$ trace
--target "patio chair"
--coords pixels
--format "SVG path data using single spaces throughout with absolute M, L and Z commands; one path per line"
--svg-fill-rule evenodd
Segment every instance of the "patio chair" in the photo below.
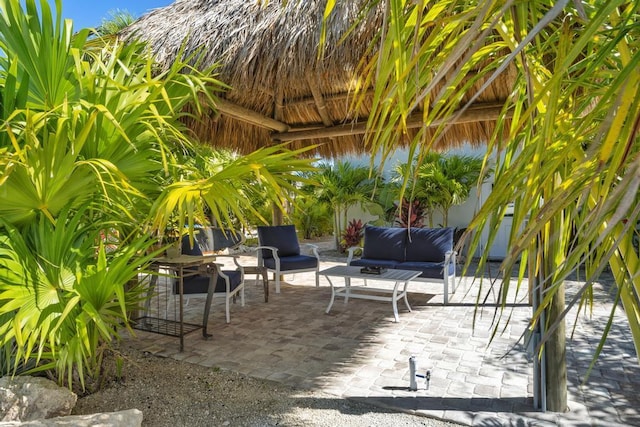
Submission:
M 269 271 L 274 272 L 276 287 L 276 293 L 280 293 L 280 279 L 282 275 L 313 271 L 315 272 L 315 277 L 316 287 L 319 287 L 319 255 L 317 251 L 317 246 L 310 244 L 305 244 L 305 246 L 311 249 L 313 256 L 310 256 L 301 254 L 301 249 L 294 225 L 283 225 L 281 226 L 258 226 L 257 228 L 259 243 L 257 250 L 258 260 L 258 265 L 264 267 Z
M 224 257 L 228 257 L 232 258 L 237 268 L 236 270 L 223 270 L 221 264 L 208 264 L 205 271 L 200 270 L 196 275 L 185 277 L 183 280 L 183 295 L 191 296 L 198 295 L 208 295 L 209 290 L 212 285 L 213 269 L 217 270 L 217 280 L 214 287 L 212 298 L 220 297 L 225 299 L 225 304 L 226 322 L 230 323 L 230 299 L 235 303 L 236 296 L 240 293 L 241 306 L 245 306 L 244 284 L 244 271 L 243 266 L 238 263 L 237 256 L 231 255 L 220 255 L 216 254 L 216 258 Z M 202 256 L 204 254 L 195 238 L 192 247 L 188 236 L 182 237 L 182 254 Z M 174 292 L 178 293 L 177 280 L 174 284 Z
M 195 238 L 203 253 L 213 253 L 217 254 L 226 249 L 232 250 L 237 248 L 245 242 L 245 235 L 234 230 L 215 227 L 200 227 L 195 229 Z

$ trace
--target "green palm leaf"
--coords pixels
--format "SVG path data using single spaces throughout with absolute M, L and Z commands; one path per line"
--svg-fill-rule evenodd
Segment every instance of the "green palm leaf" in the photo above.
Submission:
M 548 320 L 541 328 L 549 339 L 561 339 L 566 312 L 562 282 L 571 271 L 586 270 L 588 284 L 570 305 L 590 302 L 590 285 L 607 262 L 614 273 L 636 348 L 640 352 L 637 248 L 631 245 L 639 217 L 638 190 L 640 100 L 639 91 L 640 30 L 638 26 L 640 6 L 638 1 L 529 2 L 417 1 L 389 0 L 388 17 L 376 59 L 363 67 L 364 81 L 375 82 L 375 98 L 369 124 L 371 150 L 389 154 L 406 133 L 402 122 L 420 107 L 424 110 L 424 128 L 442 122 L 429 141 L 421 130 L 410 142 L 410 151 L 422 161 L 450 124 L 454 111 L 462 110 L 481 93 L 469 94 L 467 105 L 461 103 L 461 95 L 471 87 L 461 82 L 482 77 L 481 91 L 492 85 L 503 71 L 513 67 L 516 77 L 493 137 L 488 143 L 486 165 L 495 152 L 495 188 L 468 228 L 472 236 L 472 251 L 480 245 L 481 230 L 487 230 L 488 240 L 477 272 L 481 272 L 492 241 L 510 203 L 514 203 L 510 250 L 501 267 L 505 278 L 515 271 L 519 273 L 518 286 L 527 275 L 535 291 L 544 295 L 531 321 L 531 329 L 539 326 L 543 312 Z M 503 303 L 514 294 L 507 280 L 500 289 Z M 445 80 L 448 84 L 437 93 L 434 89 Z

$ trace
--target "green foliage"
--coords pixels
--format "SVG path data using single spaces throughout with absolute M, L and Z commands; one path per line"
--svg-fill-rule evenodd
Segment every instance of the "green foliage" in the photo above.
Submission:
M 348 162 L 337 162 L 332 165 L 327 163 L 319 165 L 319 172 L 316 179 L 318 183 L 317 196 L 319 200 L 329 203 L 335 209 L 334 226 L 334 232 L 337 240 L 340 234 L 341 224 L 346 227 L 347 221 L 348 209 L 353 206 L 360 205 L 366 208 L 371 204 L 375 204 L 372 200 L 376 184 L 376 179 L 372 177 L 368 167 L 354 166 Z
M 180 229 L 186 224 L 192 230 L 198 213 L 203 214 L 202 204 L 206 203 L 216 223 L 232 226 L 237 219 L 243 221 L 247 215 L 253 215 L 267 222 L 259 211 L 260 207 L 253 204 L 254 200 L 264 200 L 284 210 L 284 201 L 297 192 L 296 182 L 304 182 L 305 178 L 296 172 L 314 170 L 313 159 L 302 158 L 301 154 L 310 149 L 288 150 L 283 145 L 264 148 L 244 156 L 233 159 L 217 171 L 210 171 L 208 175 L 197 179 L 177 181 L 166 186 L 151 207 L 152 229 L 156 230 L 161 229 L 172 218 L 177 218 Z
M 107 255 L 99 227 L 101 222 L 93 222 L 88 207 L 75 211 L 63 210 L 53 223 L 44 216 L 20 230 L 7 223 L 1 224 L 7 235 L 0 238 L 0 332 L 2 338 L 0 344 L 6 349 L 13 349 L 12 365 L 3 366 L 4 373 L 17 372 L 30 365 L 33 357 L 38 366 L 35 370 L 54 369 L 59 381 L 72 386 L 76 374 L 84 387 L 85 378 L 99 378 L 103 353 L 106 348 L 103 344 L 111 341 L 128 319 L 128 314 L 136 308 L 139 301 L 139 289 L 134 287 L 125 291 L 122 284 L 132 281 L 149 260 L 151 256 L 140 256 L 151 244 L 150 239 L 138 238 L 125 245 L 119 245 Z
M 445 155 L 430 153 L 427 157 L 416 169 L 416 183 L 417 197 L 425 203 L 441 211 L 444 219 L 444 225 L 448 226 L 448 214 L 451 206 L 462 204 L 468 199 L 471 189 L 484 180 L 491 171 L 483 168 L 484 159 L 463 155 Z
M 144 45 L 132 42 L 125 45 L 97 38 L 87 44 L 88 29 L 72 34 L 72 23 L 54 19 L 47 0 L 4 0 L 0 2 L 0 123 L 0 348 L 1 374 L 43 369 L 60 383 L 73 387 L 100 384 L 102 357 L 118 336 L 118 329 L 129 326 L 129 313 L 140 303 L 139 290 L 132 284 L 151 259 L 146 250 L 155 242 L 155 236 L 172 221 L 180 228 L 202 218 L 205 205 L 220 224 L 229 224 L 253 208 L 249 196 L 260 192 L 279 205 L 296 184 L 295 169 L 311 169 L 309 160 L 298 160 L 298 153 L 274 146 L 242 158 L 227 158 L 201 169 L 208 155 L 188 139 L 181 117 L 202 112 L 201 100 L 215 106 L 215 92 L 223 86 L 212 77 L 214 68 L 196 69 L 198 58 L 188 58 L 160 71 Z M 116 239 L 107 252 L 100 235 L 109 235 Z M 182 164 L 188 153 L 195 153 L 196 160 Z
M 311 239 L 315 237 L 320 237 L 328 234 L 332 231 L 333 217 L 334 213 L 332 207 L 326 203 L 318 202 L 314 196 L 297 196 L 295 207 L 291 214 L 291 218 L 296 227 L 297 231 L 302 235 L 304 239 Z
M 411 201 L 419 200 L 419 207 L 429 219 L 430 226 L 433 226 L 433 211 L 438 210 L 442 211 L 445 227 L 448 223 L 448 214 L 451 206 L 462 204 L 468 199 L 471 189 L 477 185 L 486 178 L 491 169 L 483 168 L 484 159 L 463 155 L 452 155 L 430 152 L 417 161 L 411 164 L 399 164 L 395 171 L 394 182 L 399 183 L 404 182 L 409 192 Z M 404 194 L 404 187 L 398 185 L 397 190 L 398 194 Z
M 117 9 L 109 12 L 109 19 L 103 19 L 100 26 L 96 30 L 99 36 L 107 36 L 116 34 L 120 31 L 133 23 L 136 19 L 131 13 L 126 10 L 121 10 Z
M 423 228 L 424 212 L 420 199 L 416 198 L 412 202 L 403 197 L 401 205 L 395 207 L 396 211 L 399 211 L 399 215 L 396 221 L 396 226 L 407 228 L 412 227 Z
M 544 1 L 506 3 L 498 1 L 422 1 L 389 0 L 379 51 L 365 68 L 365 80 L 375 81 L 375 94 L 369 127 L 383 131 L 370 133 L 370 147 L 373 152 L 391 153 L 406 134 L 406 118 L 424 106 L 424 128 L 435 128 L 435 135 L 427 140 L 421 130 L 410 143 L 410 157 L 425 157 L 450 124 L 455 111 L 473 102 L 471 84 L 481 81 L 485 89 L 505 73 L 516 77 L 492 138 L 488 142 L 486 164 L 490 153 L 497 152 L 494 190 L 467 230 L 474 235 L 470 251 L 478 247 L 482 229 L 489 230 L 489 241 L 477 271 L 481 274 L 492 241 L 509 204 L 514 202 L 513 227 L 510 238 L 510 251 L 502 266 L 502 277 L 510 278 L 512 269 L 518 271 L 521 286 L 527 273 L 540 302 L 529 327 L 537 329 L 543 317 L 548 321 L 540 327 L 556 339 L 562 336 L 564 312 L 562 283 L 569 274 L 584 265 L 589 275 L 586 287 L 569 305 L 589 302 L 592 282 L 608 263 L 616 277 L 618 294 L 628 319 L 636 349 L 640 353 L 640 261 L 632 246 L 634 225 L 640 216 L 637 194 L 640 189 L 638 123 L 640 115 L 640 13 L 640 3 L 625 0 L 566 2 Z M 513 292 L 505 279 L 500 295 L 505 304 Z M 497 321 L 494 333 L 502 329 Z

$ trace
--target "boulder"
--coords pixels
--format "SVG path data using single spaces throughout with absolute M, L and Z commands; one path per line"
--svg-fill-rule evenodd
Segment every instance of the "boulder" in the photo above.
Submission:
M 53 381 L 40 377 L 17 376 L 0 378 L 0 421 L 28 421 L 69 415 L 76 404 L 77 395 L 66 388 L 60 387 Z

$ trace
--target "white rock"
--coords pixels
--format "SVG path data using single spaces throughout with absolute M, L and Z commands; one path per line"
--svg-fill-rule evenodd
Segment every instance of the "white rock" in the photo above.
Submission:
M 69 415 L 76 404 L 77 396 L 66 388 L 60 387 L 53 381 L 40 377 L 18 376 L 13 378 L 9 377 L 0 377 L 0 421 L 28 421 Z

